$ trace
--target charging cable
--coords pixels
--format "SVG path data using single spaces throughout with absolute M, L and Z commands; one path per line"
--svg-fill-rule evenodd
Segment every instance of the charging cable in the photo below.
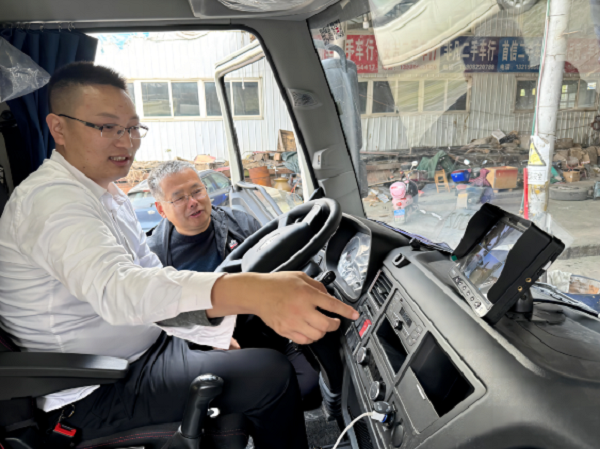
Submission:
M 367 412 L 362 414 L 353 420 L 343 431 L 336 442 L 333 448 L 333 449 L 337 449 L 339 445 L 347 431 L 351 429 L 354 425 L 357 422 L 361 419 L 367 417 L 372 417 L 374 414 L 374 412 Z

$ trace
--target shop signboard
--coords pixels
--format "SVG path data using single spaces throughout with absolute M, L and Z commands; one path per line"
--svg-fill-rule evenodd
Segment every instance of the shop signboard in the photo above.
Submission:
M 497 72 L 498 68 L 499 38 L 495 37 L 462 36 L 451 40 L 441 47 L 440 68 L 440 72 L 445 73 L 456 73 L 460 72 L 475 73 L 480 73 Z
M 345 45 L 346 58 L 356 64 L 358 73 L 378 73 L 378 53 L 375 38 L 373 35 L 358 34 L 348 34 L 346 38 Z
M 499 48 L 498 71 L 506 73 L 530 73 L 539 71 L 540 57 L 542 45 L 542 37 L 506 37 L 499 40 Z

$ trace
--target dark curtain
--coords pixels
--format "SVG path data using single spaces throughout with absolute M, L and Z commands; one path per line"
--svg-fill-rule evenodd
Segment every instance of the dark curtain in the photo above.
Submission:
M 69 63 L 79 61 L 94 61 L 98 40 L 77 31 L 59 30 L 31 30 L 11 29 L 2 31 L 0 35 L 15 47 L 32 58 L 39 65 L 51 75 L 59 68 Z M 15 148 L 13 143 L 10 149 L 7 141 L 7 151 L 12 170 L 13 158 L 17 164 L 28 164 L 27 171 L 30 173 L 36 170 L 51 153 L 54 148 L 54 142 L 46 124 L 46 117 L 49 112 L 49 107 L 47 95 L 47 86 L 29 94 L 7 102 L 16 121 L 22 139 L 21 148 Z M 25 167 L 20 167 L 22 172 Z

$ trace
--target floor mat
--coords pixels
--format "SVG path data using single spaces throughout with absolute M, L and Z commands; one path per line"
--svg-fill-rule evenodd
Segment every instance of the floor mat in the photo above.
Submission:
M 335 421 L 327 421 L 322 408 L 318 408 L 304 413 L 308 439 L 309 444 L 309 448 L 316 447 L 320 447 L 334 444 L 341 433 Z M 247 449 L 255 449 L 252 439 L 251 437 Z

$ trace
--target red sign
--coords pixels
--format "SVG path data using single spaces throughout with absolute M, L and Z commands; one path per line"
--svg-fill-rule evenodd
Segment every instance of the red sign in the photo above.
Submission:
M 375 38 L 373 35 L 354 35 L 348 34 L 346 38 L 345 50 L 347 59 L 352 61 L 356 64 L 358 73 L 378 73 L 378 53 Z

